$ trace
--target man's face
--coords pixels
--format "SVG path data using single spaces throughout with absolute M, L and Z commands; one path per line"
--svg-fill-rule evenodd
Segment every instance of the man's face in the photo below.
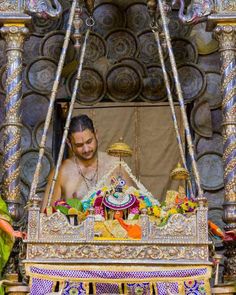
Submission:
M 72 133 L 70 136 L 70 141 L 72 150 L 77 157 L 82 160 L 89 160 L 93 158 L 96 155 L 97 151 L 97 141 L 96 134 L 91 131 L 92 130 L 87 129 L 83 130 L 85 131 Z

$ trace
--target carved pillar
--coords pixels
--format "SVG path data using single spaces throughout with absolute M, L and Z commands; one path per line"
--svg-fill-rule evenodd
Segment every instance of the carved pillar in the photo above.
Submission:
M 222 88 L 223 99 L 222 106 L 222 111 L 223 121 L 222 125 L 223 129 L 224 149 L 223 155 L 224 171 L 225 194 L 225 198 L 223 206 L 224 208 L 224 220 L 227 224 L 224 230 L 236 229 L 236 23 L 234 24 L 217 24 L 215 31 L 216 36 L 219 41 L 221 58 Z M 227 257 L 226 272 L 226 278 L 233 279 L 236 277 L 236 251 L 231 243 L 227 243 L 225 256 Z
M 22 60 L 24 40 L 27 35 L 29 30 L 25 26 L 24 24 L 6 24 L 0 29 L 2 36 L 6 42 L 7 69 L 6 78 L 6 87 L 5 110 L 4 135 L 4 148 L 3 177 L 3 197 L 8 204 L 9 211 L 14 220 L 18 221 L 19 217 L 18 208 L 21 199 L 20 192 L 20 163 L 21 149 L 20 145 L 21 139 L 21 128 L 20 109 L 22 93 Z

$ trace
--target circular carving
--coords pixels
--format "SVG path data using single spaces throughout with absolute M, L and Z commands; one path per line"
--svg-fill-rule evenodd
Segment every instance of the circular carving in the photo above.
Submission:
M 40 55 L 50 57 L 59 60 L 63 46 L 65 35 L 66 34 L 62 31 L 54 31 L 49 33 L 41 40 L 40 49 Z M 73 61 L 76 53 L 71 38 L 68 46 L 65 60 L 65 64 L 66 64 Z
M 200 175 L 201 182 L 202 186 L 205 190 L 210 190 L 208 191 L 217 190 L 223 188 L 224 184 L 223 179 L 224 170 L 223 168 L 222 155 L 218 153 L 214 152 L 209 152 L 211 153 L 205 153 L 201 155 L 197 158 L 197 163 Z
M 38 36 L 43 36 L 49 32 L 53 31 L 59 28 L 61 22 L 61 18 L 54 19 L 46 18 L 38 18 L 40 17 L 33 16 L 32 19 L 32 27 L 33 27 L 32 31 L 34 32 L 33 35 Z
M 211 151 L 217 152 L 221 154 L 223 153 L 223 137 L 218 133 L 214 133 L 212 137 L 211 138 L 207 138 L 201 137 L 199 138 L 196 144 L 196 150 L 198 154 L 202 154 Z
M 35 57 L 39 55 L 39 51 L 40 43 L 42 39 L 41 37 L 37 36 L 31 35 L 29 39 L 25 41 L 24 50 L 25 54 L 24 55 L 24 60 L 27 64 L 31 62 Z
M 22 118 L 23 124 L 33 127 L 40 122 L 44 120 L 45 120 L 48 108 L 49 103 L 48 98 L 42 95 L 38 94 L 34 92 L 29 92 L 25 94 L 24 93 L 21 106 Z
M 175 58 L 176 64 L 187 63 L 196 63 L 197 61 L 198 55 L 196 47 L 192 42 L 187 39 L 181 38 L 173 38 L 172 41 L 172 45 L 173 51 Z
M 21 129 L 21 146 L 22 150 L 26 150 L 26 149 L 30 148 L 30 147 L 32 143 L 32 137 L 31 130 L 28 126 L 24 125 L 23 125 Z M 2 127 L 0 127 L 0 138 L 3 139 L 4 137 L 4 128 Z M 4 143 L 2 139 L 0 142 L 0 150 L 3 151 L 4 151 Z
M 178 14 L 178 10 L 172 10 L 171 15 L 171 20 L 168 25 L 171 37 L 184 37 L 188 36 L 191 31 L 192 27 L 188 25 L 184 25 L 180 20 Z
M 21 176 L 22 182 L 23 182 L 28 185 L 31 186 L 35 170 L 38 160 L 38 155 L 39 151 L 36 149 L 29 149 L 22 154 L 20 162 L 21 168 Z M 44 186 L 46 184 L 47 178 L 49 174 L 52 167 L 52 161 L 50 157 L 46 152 L 43 157 L 42 161 L 41 174 L 40 172 L 38 187 L 40 188 Z
M 124 29 L 120 29 L 112 31 L 106 36 L 106 37 L 108 52 L 108 58 L 116 61 L 123 57 L 135 57 L 137 53 L 138 47 L 138 42 L 135 36 L 130 30 Z
M 159 63 L 159 55 L 157 45 L 152 31 L 150 30 L 146 30 L 138 35 L 139 45 L 140 49 L 139 58 L 144 64 L 150 64 L 154 62 L 157 63 Z M 166 54 L 164 53 L 165 54 L 165 58 L 166 58 Z
M 42 122 L 38 122 L 40 123 L 36 125 L 33 131 L 33 141 L 35 146 L 38 147 L 40 146 L 41 139 L 43 134 L 44 126 L 45 122 L 44 121 Z M 53 134 L 53 127 L 51 123 L 50 125 L 47 133 L 46 144 L 47 145 L 45 145 L 47 149 L 52 150 Z
M 164 80 L 162 69 L 160 66 L 154 65 L 150 65 L 152 66 L 147 67 L 148 76 L 147 77 L 143 79 L 143 86 L 142 97 L 145 101 L 149 101 L 153 102 L 165 100 L 167 93 Z M 169 74 L 169 79 L 171 87 L 172 87 L 172 80 Z
M 7 63 L 0 68 L 0 89 L 1 91 L 6 92 L 6 87 L 7 73 L 6 68 L 7 70 Z M 24 92 L 28 90 L 28 89 L 27 85 L 25 81 L 26 81 L 26 65 L 24 62 L 22 69 L 22 77 L 21 81 L 19 77 L 19 81 L 23 82 L 22 83 L 22 92 Z M 15 81 L 17 81 L 16 79 Z M 14 73 L 14 70 L 13 71 Z
M 219 45 L 218 41 L 214 38 L 212 32 L 207 32 L 206 29 L 206 23 L 201 23 L 194 25 L 192 30 L 191 33 L 191 39 L 193 40 L 197 47 L 198 51 L 199 54 L 203 55 L 207 55 L 212 53 L 218 50 Z
M 93 14 L 95 21 L 95 25 L 96 23 L 94 30 L 103 36 L 105 36 L 108 32 L 117 27 L 124 27 L 126 22 L 125 21 L 125 16 L 118 6 L 112 3 L 102 3 L 98 5 L 97 5 L 95 9 L 94 10 L 94 14 Z
M 107 89 L 107 94 L 112 100 L 117 101 L 129 101 L 133 100 L 137 97 L 138 97 L 142 89 L 142 82 L 141 77 L 138 71 L 134 68 L 127 64 L 128 65 L 121 63 L 123 64 L 118 64 L 113 66 L 108 72 L 106 77 Z
M 107 50 L 106 43 L 102 37 L 100 35 L 93 32 L 91 32 L 88 40 L 87 47 L 85 53 L 85 63 L 93 63 L 99 59 L 100 58 L 107 55 Z
M 182 87 L 183 97 L 186 102 L 192 101 L 198 97 L 200 97 L 204 91 L 206 86 L 206 79 L 205 75 L 201 69 L 196 65 L 191 63 L 189 63 L 178 66 L 178 72 L 179 76 L 180 84 Z
M 207 83 L 205 92 L 205 96 L 209 104 L 211 109 L 215 109 L 221 106 L 222 102 L 221 87 L 221 77 L 220 73 L 216 72 L 206 72 L 206 81 Z
M 133 31 L 137 33 L 146 29 L 149 29 L 150 27 L 150 18 L 148 12 L 147 5 L 144 3 L 136 3 L 129 5 L 126 9 L 126 13 L 127 27 Z
M 202 100 L 194 105 L 194 107 L 191 112 L 191 123 L 192 127 L 196 133 L 204 137 L 212 137 L 212 128 L 211 113 L 208 102 L 206 100 Z
M 147 75 L 147 70 L 143 63 L 138 59 L 133 57 L 124 57 L 119 60 L 120 63 L 124 63 L 129 65 L 134 68 L 139 72 L 142 77 L 146 77 Z
M 92 68 L 86 67 L 84 67 L 82 72 L 80 81 L 77 95 L 77 99 L 80 103 L 85 104 L 93 104 L 101 100 L 103 97 L 105 93 L 105 82 L 102 76 L 99 72 Z M 72 73 L 69 77 L 67 81 L 67 90 L 70 96 L 72 93 L 75 80 L 77 73 Z
M 57 68 L 57 63 L 55 59 L 44 57 L 38 57 L 32 62 L 27 66 L 26 75 L 26 81 L 29 87 L 33 90 L 37 92 L 45 94 L 49 94 L 51 91 L 55 77 Z

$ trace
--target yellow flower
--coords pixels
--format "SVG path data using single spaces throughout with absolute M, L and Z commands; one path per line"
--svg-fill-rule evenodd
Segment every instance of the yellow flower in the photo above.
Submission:
M 142 199 L 139 204 L 139 208 L 140 210 L 147 207 L 146 206 L 146 205 L 144 201 Z
M 109 190 L 110 189 L 106 186 L 105 186 L 100 190 L 103 192 L 105 192 Z
M 136 190 L 133 192 L 134 196 L 139 197 L 140 195 L 139 191 L 137 190 Z
M 161 209 L 157 206 L 153 206 L 153 213 L 156 217 L 160 217 L 160 215 Z
M 168 214 L 171 215 L 179 213 L 178 212 L 176 208 L 170 208 L 172 209 L 168 210 Z

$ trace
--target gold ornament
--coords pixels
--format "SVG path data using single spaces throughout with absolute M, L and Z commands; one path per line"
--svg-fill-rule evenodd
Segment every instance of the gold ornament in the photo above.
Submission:
M 183 168 L 179 162 L 176 167 L 172 170 L 170 175 L 172 179 L 177 180 L 185 180 L 189 178 L 189 173 L 184 167 Z
M 117 157 L 127 157 L 132 156 L 133 151 L 132 150 L 126 143 L 124 143 L 122 138 L 120 138 L 119 142 L 117 142 L 113 144 L 108 147 L 107 152 L 109 155 Z

